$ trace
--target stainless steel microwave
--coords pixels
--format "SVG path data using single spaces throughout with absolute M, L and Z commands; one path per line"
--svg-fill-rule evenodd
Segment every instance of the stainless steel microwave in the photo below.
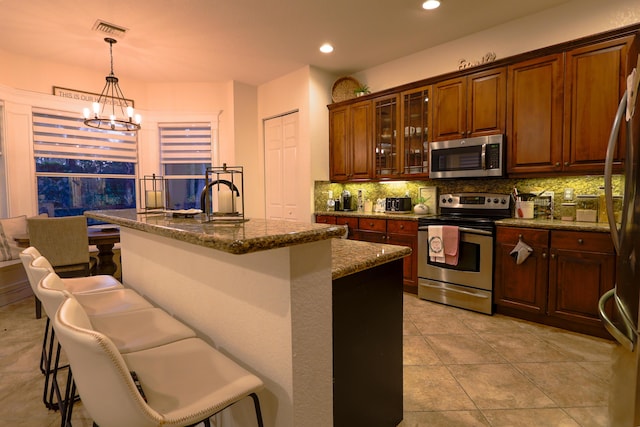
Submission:
M 502 134 L 455 140 L 430 142 L 430 164 L 429 178 L 482 177 L 503 177 L 505 172 L 504 163 L 504 139 Z

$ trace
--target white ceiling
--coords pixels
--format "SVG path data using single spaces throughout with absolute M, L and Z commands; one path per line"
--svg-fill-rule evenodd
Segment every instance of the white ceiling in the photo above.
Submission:
M 0 49 L 32 57 L 104 71 L 105 75 L 109 72 L 108 44 L 103 41 L 105 35 L 91 30 L 98 19 L 127 28 L 128 32 L 114 47 L 114 71 L 116 76 L 155 82 L 212 82 L 233 80 L 254 85 L 259 85 L 309 64 L 339 75 L 346 75 L 564 3 L 570 0 L 442 0 L 442 6 L 433 12 L 421 9 L 422 0 L 96 0 L 0 0 Z M 318 47 L 327 41 L 335 45 L 335 52 L 327 56 L 319 52 Z

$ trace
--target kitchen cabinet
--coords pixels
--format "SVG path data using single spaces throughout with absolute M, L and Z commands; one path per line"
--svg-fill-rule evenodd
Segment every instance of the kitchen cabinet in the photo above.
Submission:
M 615 254 L 611 238 L 607 233 L 503 227 L 498 227 L 496 239 L 495 290 L 494 301 L 498 312 L 583 333 L 604 337 L 609 337 L 602 324 L 598 314 L 598 302 L 601 295 L 615 285 Z M 509 254 L 519 239 L 532 247 L 533 253 L 519 266 Z
M 320 214 L 316 216 L 316 223 L 323 223 L 343 225 L 345 224 L 349 227 L 348 238 L 350 239 L 375 243 L 379 243 L 406 246 L 412 249 L 412 255 L 403 258 L 403 277 L 404 291 L 417 294 L 417 267 L 418 263 L 417 252 L 417 245 L 418 221 L 407 220 L 350 216 L 329 215 Z
M 376 178 L 385 178 L 428 177 L 428 130 L 430 113 L 429 100 L 431 86 L 427 86 L 405 91 L 401 93 L 374 99 L 375 154 L 376 158 L 375 174 Z
M 368 241 L 368 242 L 398 245 L 410 247 L 412 250 L 412 255 L 403 258 L 403 282 L 405 291 L 417 294 L 417 237 L 418 225 L 417 221 L 401 220 L 362 218 L 358 218 L 358 228 L 352 235 L 354 240 Z
M 565 124 L 565 132 L 563 144 L 563 171 L 572 172 L 603 172 L 608 139 L 620 99 L 626 88 L 626 70 L 627 54 L 634 39 L 632 35 L 571 50 L 566 53 Z M 620 141 L 614 154 L 614 166 L 619 168 L 622 163 L 624 154 L 624 138 L 620 135 Z
M 497 227 L 495 254 L 494 301 L 497 306 L 535 314 L 542 315 L 546 312 L 547 304 L 547 291 L 549 275 L 548 258 L 549 230 L 544 230 Z M 518 265 L 513 258 L 509 255 L 520 239 L 531 247 L 533 251 L 524 263 Z
M 402 101 L 401 110 L 402 163 L 401 168 L 403 175 L 415 177 L 428 177 L 429 145 L 429 136 L 430 122 L 432 115 L 432 102 L 430 102 L 430 98 L 432 91 L 431 85 L 401 92 L 401 97 Z
M 330 177 L 331 181 L 350 181 L 367 180 L 372 178 L 373 155 L 372 118 L 372 101 L 362 101 L 351 104 L 343 105 L 329 110 L 329 133 Z
M 508 67 L 507 138 L 507 173 L 529 173 L 554 171 L 562 161 L 564 82 L 564 55 L 554 54 L 521 62 Z
M 513 64 L 508 67 L 507 138 L 509 146 L 507 157 L 508 173 L 512 175 L 562 173 L 603 173 L 609 134 L 619 101 L 625 89 L 625 72 L 627 53 L 634 38 L 629 36 L 576 48 L 563 53 L 558 53 Z M 619 143 L 614 152 L 614 171 L 621 170 L 624 152 L 624 136 L 621 132 Z
M 433 84 L 434 109 L 433 114 L 433 141 L 458 139 L 504 133 L 505 129 L 506 109 L 506 67 L 498 67 L 473 74 L 461 76 Z
M 401 140 L 399 126 L 399 114 L 400 110 L 399 101 L 399 95 L 394 95 L 373 99 L 374 111 L 374 133 L 375 155 L 375 169 L 374 173 L 376 177 L 395 177 L 401 172 Z

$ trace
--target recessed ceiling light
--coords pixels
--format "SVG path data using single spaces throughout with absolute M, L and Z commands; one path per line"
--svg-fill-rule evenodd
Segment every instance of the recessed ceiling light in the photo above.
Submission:
M 333 52 L 334 49 L 332 45 L 328 43 L 324 43 L 320 48 L 320 51 L 324 53 L 329 53 Z
M 440 1 L 436 0 L 426 0 L 422 5 L 423 9 L 430 10 L 438 8 L 440 5 Z

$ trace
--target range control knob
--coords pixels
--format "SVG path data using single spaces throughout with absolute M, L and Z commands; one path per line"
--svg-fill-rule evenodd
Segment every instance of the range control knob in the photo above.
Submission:
M 453 199 L 452 198 L 448 198 L 447 201 L 448 203 L 452 203 L 453 201 Z
M 495 198 L 494 201 L 494 203 L 499 203 L 499 199 L 497 198 Z
M 443 198 L 442 201 L 442 203 L 446 203 L 447 199 L 446 201 L 446 198 Z
M 508 202 L 507 201 L 505 198 L 502 198 L 500 203 L 504 205 Z

